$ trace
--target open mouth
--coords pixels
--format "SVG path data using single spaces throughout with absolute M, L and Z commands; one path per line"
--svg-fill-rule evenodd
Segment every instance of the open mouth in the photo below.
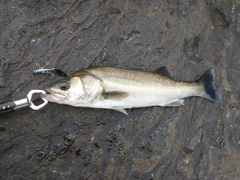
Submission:
M 46 95 L 52 95 L 57 96 L 62 98 L 66 98 L 66 95 L 60 94 L 54 91 L 49 88 L 44 89 L 48 92 L 47 93 Z

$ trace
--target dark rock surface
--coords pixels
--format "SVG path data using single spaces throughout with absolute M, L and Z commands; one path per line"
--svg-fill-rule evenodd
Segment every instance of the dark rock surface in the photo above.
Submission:
M 238 179 L 240 175 L 240 78 L 240 6 L 239 1 L 183 0 L 168 0 L 164 1 L 150 0 L 126 0 L 120 1 L 104 0 L 2 0 L 0 3 L 0 31 L 1 35 L 0 46 L 0 102 L 23 98 L 32 89 L 41 89 L 60 78 L 56 76 L 52 78 L 47 75 L 34 75 L 31 70 L 37 69 L 36 63 L 41 64 L 50 63 L 48 67 L 54 67 L 60 69 L 69 74 L 82 68 L 93 66 L 119 66 L 151 71 L 163 65 L 168 67 L 175 78 L 183 80 L 196 80 L 208 67 L 214 67 L 216 71 L 216 78 L 215 85 L 223 97 L 223 102 L 218 104 L 196 97 L 186 99 L 185 106 L 168 108 L 156 107 L 134 109 L 128 110 L 129 116 L 110 110 L 79 108 L 51 103 L 39 111 L 34 111 L 29 108 L 6 114 L 0 116 L 0 179 L 161 179 Z

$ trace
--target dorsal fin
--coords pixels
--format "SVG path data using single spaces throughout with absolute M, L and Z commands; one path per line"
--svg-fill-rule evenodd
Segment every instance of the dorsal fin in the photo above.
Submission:
M 163 66 L 159 68 L 154 71 L 154 72 L 163 76 L 166 77 L 173 79 L 171 74 L 166 66 Z

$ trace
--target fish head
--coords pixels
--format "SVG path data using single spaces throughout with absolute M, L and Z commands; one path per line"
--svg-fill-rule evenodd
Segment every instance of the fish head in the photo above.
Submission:
M 43 94 L 41 97 L 51 102 L 55 102 L 61 104 L 66 104 L 74 106 L 86 106 L 86 104 L 91 102 L 102 91 L 101 84 L 101 80 L 96 77 L 95 76 L 84 73 L 79 74 L 76 73 L 52 84 L 47 87 L 46 90 L 49 94 Z
M 76 103 L 82 102 L 82 103 L 86 102 L 86 92 L 85 92 L 83 83 L 79 77 L 73 77 L 69 78 L 65 78 L 52 84 L 51 84 L 45 88 L 48 93 L 49 94 L 43 94 L 41 97 L 51 102 L 55 102 L 61 104 L 66 104 L 73 105 Z

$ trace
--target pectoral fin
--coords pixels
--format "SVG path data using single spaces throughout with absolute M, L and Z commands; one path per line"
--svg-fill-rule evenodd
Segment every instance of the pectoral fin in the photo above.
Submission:
M 120 91 L 114 91 L 110 92 L 103 92 L 102 95 L 104 98 L 105 99 L 110 100 L 114 100 L 119 101 L 117 100 L 122 100 L 128 97 L 129 95 L 128 93 Z
M 163 106 L 179 106 L 184 105 L 184 100 L 182 99 L 177 99 L 177 100 L 172 102 L 168 104 L 164 104 Z

